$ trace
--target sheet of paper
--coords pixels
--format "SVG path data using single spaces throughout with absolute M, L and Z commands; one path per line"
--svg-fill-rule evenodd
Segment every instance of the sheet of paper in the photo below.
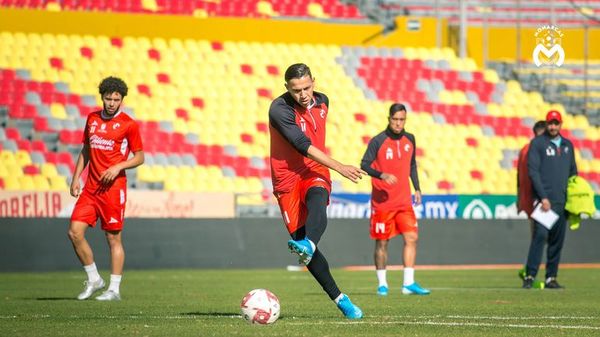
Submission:
M 558 219 L 559 215 L 551 209 L 547 212 L 542 210 L 542 204 L 540 201 L 537 205 L 531 215 L 532 218 L 541 224 L 549 230 L 551 229 Z

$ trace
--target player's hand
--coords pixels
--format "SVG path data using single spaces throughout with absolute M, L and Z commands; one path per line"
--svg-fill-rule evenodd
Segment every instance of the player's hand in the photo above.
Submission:
M 421 192 L 419 191 L 415 191 L 414 197 L 415 205 L 421 205 L 422 201 L 422 199 Z
M 381 179 L 388 184 L 393 185 L 398 181 L 397 177 L 395 175 L 387 173 L 382 173 L 381 175 Z
M 549 200 L 550 199 L 545 198 L 541 200 L 542 204 L 542 210 L 546 212 L 550 210 L 551 208 L 551 204 Z
M 81 192 L 80 183 L 79 184 L 79 179 L 74 179 L 71 184 L 70 187 L 70 192 L 71 196 L 76 197 L 78 197 Z
M 355 183 L 359 182 L 357 181 L 361 179 L 362 179 L 362 175 L 367 175 L 367 173 L 361 169 L 353 166 L 351 165 L 341 165 L 339 169 L 336 171 L 339 173 L 343 176 Z
M 102 184 L 107 185 L 111 183 L 118 176 L 120 172 L 121 171 L 119 167 L 115 165 L 109 168 L 101 174 L 100 180 Z

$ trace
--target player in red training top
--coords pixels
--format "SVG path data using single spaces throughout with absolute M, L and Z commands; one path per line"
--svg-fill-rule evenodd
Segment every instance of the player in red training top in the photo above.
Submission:
M 363 316 L 361 309 L 354 305 L 347 296 L 339 290 L 330 272 L 327 260 L 317 246 L 327 224 L 326 210 L 331 189 L 331 182 L 328 168 L 332 168 L 355 183 L 365 172 L 355 167 L 342 164 L 325 154 L 325 132 L 329 101 L 327 96 L 314 90 L 314 80 L 308 66 L 304 64 L 292 64 L 285 72 L 285 86 L 287 91 L 272 102 L 269 113 L 271 153 L 270 158 L 273 187 L 285 224 L 292 239 L 287 242 L 290 250 L 300 256 L 300 262 L 306 265 L 312 275 L 348 319 L 359 319 Z
M 121 110 L 121 106 L 128 89 L 124 81 L 114 77 L 107 77 L 100 83 L 99 90 L 103 103 L 103 110 L 94 112 L 88 115 L 83 137 L 83 146 L 77 161 L 70 188 L 71 195 L 78 198 L 72 214 L 68 234 L 77 255 L 88 275 L 88 280 L 84 282 L 84 290 L 77 298 L 83 301 L 105 286 L 104 280 L 100 277 L 95 264 L 92 250 L 85 238 L 85 232 L 88 227 L 94 227 L 99 217 L 110 249 L 111 261 L 111 277 L 109 289 L 95 299 L 100 300 L 120 300 L 120 293 L 119 289 L 124 265 L 124 251 L 121 239 L 125 209 L 127 180 L 125 170 L 139 166 L 145 161 L 138 125 L 134 120 Z M 82 191 L 80 184 L 80 176 L 86 166 L 88 166 L 88 176 Z M 134 155 L 129 158 L 130 152 Z
M 412 181 L 415 192 L 415 204 L 421 204 L 421 196 L 415 156 L 416 152 L 415 136 L 404 130 L 407 112 L 403 104 L 395 103 L 390 106 L 387 129 L 370 140 L 368 147 L 362 159 L 361 168 L 372 177 L 372 194 L 371 198 L 372 210 L 370 226 L 370 235 L 372 239 L 376 240 L 374 257 L 378 282 L 378 294 L 384 296 L 388 295 L 388 287 L 386 276 L 387 250 L 389 240 L 400 233 L 404 238 L 403 259 L 404 269 L 403 294 L 409 294 L 428 295 L 430 291 L 421 287 L 414 280 L 414 269 L 418 237 L 418 229 L 417 220 L 413 209 L 409 177 Z

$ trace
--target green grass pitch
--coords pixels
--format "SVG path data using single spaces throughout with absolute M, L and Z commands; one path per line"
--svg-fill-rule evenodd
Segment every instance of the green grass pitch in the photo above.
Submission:
M 472 270 L 416 271 L 417 280 L 433 292 L 428 296 L 402 296 L 399 290 L 402 279 L 402 271 L 389 271 L 390 294 L 386 298 L 375 295 L 376 279 L 374 271 L 348 271 L 336 269 L 333 273 L 339 285 L 364 312 L 366 317 L 359 321 L 346 320 L 307 272 L 290 272 L 283 270 L 126 270 L 121 289 L 122 302 L 77 301 L 73 298 L 82 290 L 83 272 L 19 273 L 0 273 L 0 336 L 302 336 L 487 336 L 600 336 L 600 269 L 561 269 L 559 280 L 566 286 L 565 290 L 523 290 L 516 270 Z M 280 319 L 271 326 L 251 326 L 240 317 L 239 304 L 245 293 L 253 288 L 267 288 L 280 298 L 282 310 Z M 105 270 L 102 274 L 106 281 L 108 274 Z

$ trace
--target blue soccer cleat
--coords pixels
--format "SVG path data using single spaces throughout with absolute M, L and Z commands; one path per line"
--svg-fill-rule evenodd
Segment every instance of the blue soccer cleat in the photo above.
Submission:
M 402 291 L 403 294 L 407 295 L 411 294 L 420 295 L 426 295 L 430 294 L 430 290 L 422 288 L 420 285 L 415 282 L 410 285 L 406 286 L 403 286 Z
M 342 297 L 337 304 L 337 306 L 347 319 L 360 319 L 363 317 L 363 313 L 361 309 L 357 306 L 353 304 L 347 295 L 343 294 L 342 293 Z
M 387 296 L 388 294 L 388 287 L 384 285 L 380 285 L 377 290 L 377 294 L 381 296 Z
M 299 258 L 299 263 L 306 265 L 308 265 L 310 262 L 314 253 L 311 243 L 307 239 L 299 240 L 298 241 L 292 240 L 288 240 L 288 246 L 291 252 L 298 254 Z

